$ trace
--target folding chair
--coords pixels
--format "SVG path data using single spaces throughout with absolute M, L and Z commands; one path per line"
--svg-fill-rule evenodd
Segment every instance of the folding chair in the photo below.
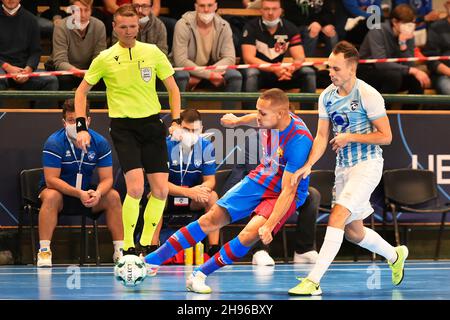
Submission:
M 400 237 L 397 217 L 397 213 L 401 212 L 419 214 L 425 214 L 438 213 L 442 214 L 438 237 L 435 252 L 435 260 L 439 259 L 439 254 L 443 232 L 445 225 L 446 215 L 450 210 L 450 204 L 442 204 L 439 202 L 437 184 L 435 174 L 431 171 L 427 170 L 405 169 L 397 169 L 393 170 L 386 170 L 383 175 L 383 179 L 385 199 L 385 210 L 392 213 L 395 232 L 395 238 L 397 245 L 400 245 Z
M 24 215 L 28 216 L 31 240 L 33 264 L 37 264 L 36 251 L 36 242 L 34 216 L 35 214 L 39 214 L 40 209 L 39 190 L 39 182 L 43 173 L 43 168 L 35 168 L 33 169 L 23 170 L 20 174 L 21 197 L 22 201 L 22 209 L 20 213 L 18 230 L 20 242 L 24 225 Z M 87 240 L 86 223 L 86 214 L 80 212 L 81 218 L 81 235 L 82 235 L 80 243 L 80 266 L 84 265 L 86 257 Z M 97 219 L 101 216 L 102 212 L 94 215 L 89 215 L 88 217 L 93 220 L 94 237 L 95 245 L 95 253 L 96 265 L 100 264 L 98 236 L 98 226 Z M 64 216 L 64 210 L 59 214 Z M 22 257 L 22 254 L 20 254 L 20 261 Z

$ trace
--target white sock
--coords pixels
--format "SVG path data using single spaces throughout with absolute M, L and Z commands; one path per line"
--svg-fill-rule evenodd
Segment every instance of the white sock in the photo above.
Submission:
M 49 240 L 41 240 L 39 241 L 40 245 L 40 250 L 43 251 L 50 251 L 50 245 L 51 241 Z M 46 250 L 43 250 L 44 249 Z
M 389 262 L 394 263 L 397 258 L 397 254 L 394 247 L 382 238 L 378 233 L 371 229 L 365 227 L 365 236 L 362 241 L 358 243 L 358 245 L 373 252 L 382 256 L 388 260 Z
M 326 232 L 323 244 L 322 244 L 317 261 L 312 270 L 307 277 L 310 280 L 318 284 L 337 254 L 341 246 L 343 240 L 344 234 L 344 230 L 328 226 Z
M 123 247 L 124 241 L 120 240 L 116 240 L 118 241 L 113 241 L 114 252 L 115 251 L 121 251 L 119 250 L 123 249 Z

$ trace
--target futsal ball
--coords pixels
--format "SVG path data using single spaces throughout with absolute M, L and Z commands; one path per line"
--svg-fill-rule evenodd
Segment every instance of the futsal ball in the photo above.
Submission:
M 136 286 L 142 282 L 145 278 L 147 274 L 145 263 L 136 255 L 125 255 L 118 261 L 114 268 L 114 273 L 116 280 L 123 284 L 124 286 L 128 287 L 132 287 Z

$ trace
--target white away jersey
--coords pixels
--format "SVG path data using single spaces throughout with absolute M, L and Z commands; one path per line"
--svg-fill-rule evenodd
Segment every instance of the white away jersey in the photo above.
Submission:
M 380 93 L 370 85 L 359 79 L 357 79 L 352 91 L 345 97 L 339 95 L 336 86 L 332 84 L 323 91 L 320 96 L 318 105 L 319 115 L 319 119 L 331 120 L 334 134 L 341 133 L 345 133 L 368 134 L 377 130 L 370 122 L 386 115 L 384 100 Z M 338 167 L 349 167 L 366 160 L 373 159 L 382 158 L 382 151 L 379 145 L 356 143 L 349 143 L 338 152 L 336 161 Z

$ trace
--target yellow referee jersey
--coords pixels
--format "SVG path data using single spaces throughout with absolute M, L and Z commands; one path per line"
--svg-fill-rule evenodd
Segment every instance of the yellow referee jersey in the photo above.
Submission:
M 84 78 L 91 85 L 95 85 L 102 77 L 106 85 L 106 92 L 109 111 L 110 118 L 144 118 L 159 113 L 161 108 L 156 92 L 155 84 L 156 76 L 162 81 L 175 73 L 166 56 L 156 45 L 144 43 L 136 41 L 134 48 L 123 48 L 118 42 L 111 47 L 101 52 L 92 62 Z

